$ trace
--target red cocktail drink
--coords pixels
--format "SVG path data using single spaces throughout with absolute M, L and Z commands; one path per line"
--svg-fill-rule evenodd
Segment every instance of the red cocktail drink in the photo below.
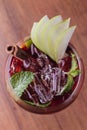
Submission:
M 29 56 L 30 57 L 24 60 L 20 60 L 19 58 L 13 56 L 9 56 L 7 60 L 5 73 L 6 75 L 6 81 L 8 90 L 10 94 L 14 99 L 17 103 L 25 109 L 32 112 L 37 113 L 46 114 L 50 113 L 57 112 L 65 108 L 69 105 L 75 100 L 79 93 L 82 86 L 83 81 L 84 77 L 84 72 L 83 63 L 78 54 L 75 48 L 70 44 L 67 49 L 64 57 L 57 62 L 59 63 L 54 62 L 51 58 L 35 47 L 34 44 L 31 44 L 29 48 L 28 48 L 22 44 L 21 43 L 22 47 L 21 49 L 26 52 Z M 10 81 L 10 78 L 17 73 L 24 72 L 28 72 L 28 71 L 33 73 L 34 75 L 34 79 L 26 88 L 20 97 L 19 97 L 15 94 L 14 89 Z M 76 64 L 77 64 L 76 71 L 78 70 L 78 72 L 72 71 L 75 65 Z

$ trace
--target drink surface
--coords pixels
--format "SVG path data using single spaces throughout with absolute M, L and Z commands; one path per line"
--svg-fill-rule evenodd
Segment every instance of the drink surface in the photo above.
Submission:
M 25 71 L 29 71 L 33 72 L 35 76 L 34 80 L 35 81 L 28 85 L 28 86 L 26 90 L 25 90 L 20 98 L 23 100 L 27 101 L 32 102 L 36 105 L 39 104 L 44 104 L 48 103 L 50 104 L 46 107 L 54 106 L 60 104 L 61 104 L 66 101 L 65 100 L 69 98 L 75 88 L 76 88 L 78 80 L 79 75 L 74 78 L 74 83 L 70 91 L 62 94 L 60 94 L 61 89 L 65 86 L 67 81 L 67 77 L 66 73 L 69 72 L 70 69 L 72 64 L 72 59 L 71 54 L 75 54 L 74 53 L 69 46 L 68 49 L 67 47 L 66 53 L 63 59 L 59 60 L 58 63 L 58 64 L 52 60 L 46 55 L 43 53 L 32 44 L 30 47 L 30 48 L 23 47 L 22 49 L 28 53 L 29 55 L 29 59 L 25 60 L 22 61 L 13 56 L 11 60 L 11 62 L 9 68 L 9 73 L 10 77 L 16 73 L 18 72 Z

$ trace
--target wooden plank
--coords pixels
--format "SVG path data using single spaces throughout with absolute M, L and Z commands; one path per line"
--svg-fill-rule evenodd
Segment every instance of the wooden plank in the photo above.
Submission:
M 87 87 L 86 83 L 87 79 L 87 4 L 86 0 L 74 0 L 72 1 L 68 0 L 62 1 L 64 0 L 46 0 L 42 1 L 38 0 L 8 0 L 0 0 L 0 100 L 0 130 L 6 130 L 4 129 L 13 130 L 64 130 L 86 130 L 87 128 Z M 44 14 L 46 14 L 50 17 L 60 14 L 65 18 L 71 17 L 71 23 L 77 25 L 77 28 L 73 37 L 71 41 L 78 51 L 80 56 L 83 60 L 85 68 L 85 79 L 84 84 L 80 93 L 77 99 L 71 106 L 64 110 L 58 113 L 50 114 L 52 115 L 43 115 L 33 114 L 24 110 L 17 105 L 10 97 L 7 91 L 4 76 L 4 72 L 7 55 L 5 52 L 5 48 L 7 44 L 13 44 L 13 43 L 23 39 L 26 36 L 30 34 L 30 32 L 32 25 L 34 21 L 38 21 Z

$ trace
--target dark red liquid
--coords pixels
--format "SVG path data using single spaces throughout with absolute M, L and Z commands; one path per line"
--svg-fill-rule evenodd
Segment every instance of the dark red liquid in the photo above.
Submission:
M 46 73 L 50 73 L 50 75 L 56 73 L 56 71 L 59 72 L 59 70 L 63 70 L 60 72 L 62 73 L 61 76 L 60 86 L 64 86 L 66 83 L 67 79 L 66 75 L 64 75 L 63 71 L 66 72 L 68 72 L 70 70 L 72 61 L 71 57 L 71 53 L 75 53 L 68 47 L 68 48 L 66 52 L 66 56 L 63 59 L 59 60 L 58 64 L 52 60 L 47 56 L 44 54 L 33 45 L 28 49 L 26 47 L 22 49 L 25 51 L 29 54 L 29 59 L 27 60 L 21 61 L 15 57 L 12 57 L 10 65 L 9 72 L 10 76 L 11 76 L 17 72 L 24 71 L 31 71 L 35 73 L 36 73 L 35 82 L 36 85 L 41 84 L 39 85 L 43 85 L 44 89 L 42 91 L 44 92 L 42 92 L 44 96 L 48 95 L 49 97 L 42 99 L 43 98 L 38 96 L 34 87 L 34 83 L 32 83 L 28 86 L 27 91 L 25 89 L 25 91 L 21 97 L 22 100 L 33 101 L 34 103 L 38 103 L 43 104 L 48 102 L 51 101 L 51 104 L 47 107 L 57 105 L 62 103 L 71 95 L 77 84 L 78 80 L 78 76 L 74 78 L 74 84 L 69 92 L 62 95 L 56 96 L 56 94 L 55 94 L 58 88 L 51 88 L 55 90 L 50 93 L 51 89 L 49 88 L 52 87 L 50 83 L 52 81 L 49 79 L 45 79 L 46 77 Z M 42 80 L 41 78 L 41 74 L 44 78 Z M 28 92 L 29 92 L 31 96 L 29 96 Z M 48 77 L 52 78 L 51 76 Z M 56 79 L 55 82 L 57 81 Z M 38 75 L 38 79 L 37 77 Z M 32 95 L 32 99 L 31 97 Z M 46 70 L 47 69 L 49 70 Z M 61 87 L 60 88 L 61 90 Z

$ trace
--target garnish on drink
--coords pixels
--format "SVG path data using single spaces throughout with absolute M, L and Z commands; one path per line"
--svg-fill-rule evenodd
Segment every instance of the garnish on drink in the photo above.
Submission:
M 6 72 L 8 66 L 9 70 L 6 74 L 6 78 L 7 84 L 9 91 L 11 91 L 13 97 L 19 105 L 30 111 L 38 113 L 49 113 L 61 110 L 62 109 L 69 105 L 72 101 L 74 101 L 79 92 L 79 91 L 81 87 L 77 88 L 77 87 L 82 85 L 82 80 L 80 84 L 81 85 L 79 85 L 80 79 L 81 78 L 83 73 L 82 70 L 82 62 L 81 62 L 77 53 L 74 48 L 70 45 L 69 44 L 71 38 L 76 27 L 77 26 L 73 26 L 69 27 L 70 22 L 70 18 L 66 20 L 62 19 L 61 15 L 56 16 L 50 19 L 49 19 L 47 15 L 46 15 L 38 22 L 34 23 L 31 31 L 31 35 L 29 39 L 24 40 L 21 46 L 16 45 L 7 47 L 7 52 L 12 54 L 14 55 L 7 59 L 9 59 L 6 66 Z

